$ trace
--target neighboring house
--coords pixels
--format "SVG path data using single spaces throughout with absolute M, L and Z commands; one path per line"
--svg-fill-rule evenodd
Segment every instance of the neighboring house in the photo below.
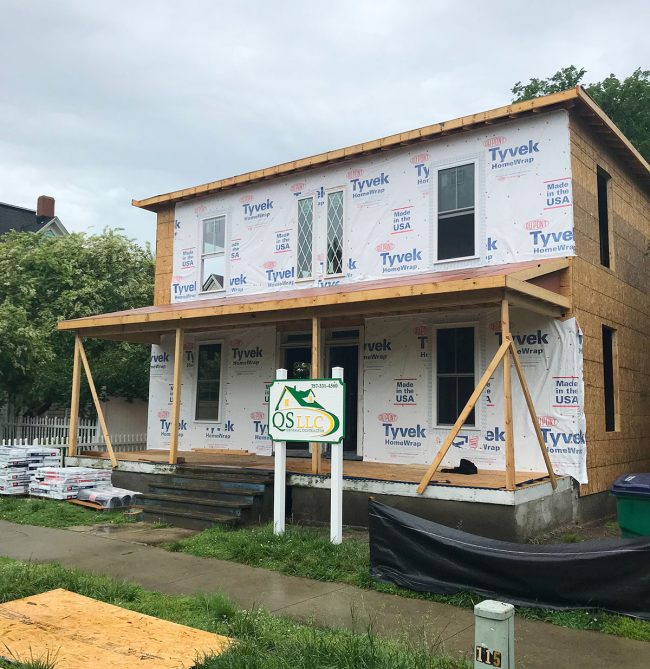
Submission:
M 271 455 L 272 444 L 266 431 L 267 385 L 282 366 L 291 378 L 327 376 L 333 366 L 343 367 L 347 386 L 345 453 L 363 461 L 345 463 L 356 478 L 345 481 L 347 521 L 361 522 L 368 493 L 395 495 L 394 502 L 468 528 L 523 537 L 541 528 L 604 509 L 611 481 L 626 471 L 650 471 L 650 422 L 648 411 L 648 260 L 650 167 L 581 87 L 563 92 L 140 201 L 133 205 L 158 213 L 155 304 L 151 307 L 65 322 L 59 326 L 83 336 L 152 342 L 148 449 L 169 449 L 174 464 L 177 446 L 187 459 L 198 449 Z M 510 332 L 528 383 L 546 448 L 561 483 L 555 492 L 543 481 L 545 466 L 516 376 L 512 374 L 512 416 L 504 374 L 496 370 L 441 465 L 454 468 L 462 457 L 478 465 L 477 478 L 441 473 L 418 500 L 414 484 L 433 460 L 501 344 L 503 331 Z M 327 482 L 295 472 L 291 477 L 294 518 L 327 517 Z M 517 474 L 504 491 L 504 474 L 513 468 L 512 443 Z M 485 504 L 496 511 L 488 523 Z
M 0 236 L 12 230 L 23 232 L 37 232 L 46 236 L 65 236 L 69 234 L 55 213 L 55 199 L 48 196 L 39 196 L 37 203 L 37 209 L 33 210 L 5 203 L 0 203 Z

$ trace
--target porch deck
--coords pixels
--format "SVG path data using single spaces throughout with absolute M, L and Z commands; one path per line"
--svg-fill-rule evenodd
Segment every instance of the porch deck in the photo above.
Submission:
M 344 478 L 374 481 L 385 481 L 397 483 L 419 484 L 427 469 L 427 465 L 392 464 L 345 460 L 343 467 Z M 178 465 L 247 468 L 265 471 L 274 471 L 274 458 L 267 456 L 258 456 L 250 454 L 230 454 L 205 452 L 201 450 L 179 452 Z M 505 490 L 505 471 L 480 470 L 476 475 L 467 475 L 437 472 L 429 485 L 499 490 Z M 146 450 L 140 451 L 115 453 L 119 461 L 137 462 L 163 465 L 169 463 L 169 450 Z M 547 473 L 540 472 L 516 472 L 516 488 L 521 488 L 550 481 Z M 312 475 L 310 458 L 291 457 L 287 456 L 287 473 L 297 475 Z M 81 456 L 87 458 L 109 459 L 107 453 L 81 452 Z M 322 464 L 322 473 L 315 476 L 330 475 L 330 460 L 323 457 Z

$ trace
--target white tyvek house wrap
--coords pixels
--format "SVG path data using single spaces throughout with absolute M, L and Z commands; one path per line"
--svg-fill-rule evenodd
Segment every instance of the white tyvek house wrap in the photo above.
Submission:
M 275 327 L 268 327 L 233 331 L 217 336 L 186 336 L 184 364 L 181 391 L 181 408 L 179 426 L 179 450 L 196 448 L 242 449 L 261 454 L 271 455 L 271 442 L 267 435 L 266 422 L 267 409 L 265 388 L 275 376 Z M 151 375 L 149 397 L 148 448 L 169 448 L 172 406 L 174 341 L 172 336 L 164 337 L 161 346 L 152 346 Z M 222 342 L 222 359 L 221 422 L 195 421 L 196 387 L 196 346 L 200 342 Z
M 498 349 L 500 338 L 498 312 L 484 312 L 464 315 L 461 323 L 458 315 L 392 319 L 371 319 L 366 322 L 364 360 L 364 461 L 410 463 L 430 463 L 451 428 L 436 426 L 435 334 L 437 325 L 474 325 L 476 329 L 477 381 Z M 583 484 L 587 482 L 582 368 L 581 335 L 575 320 L 559 321 L 513 309 L 511 328 L 555 472 L 571 476 Z M 479 401 L 476 414 L 476 427 L 463 427 L 443 462 L 443 466 L 457 466 L 461 458 L 471 459 L 480 469 L 505 470 L 505 444 L 502 391 L 502 367 L 499 367 Z M 518 471 L 543 472 L 545 467 L 514 368 L 512 372 L 514 431 L 516 466 Z
M 570 157 L 567 112 L 559 111 L 501 125 L 493 132 L 475 131 L 408 148 L 398 149 L 341 164 L 177 204 L 174 240 L 172 302 L 195 300 L 385 278 L 411 273 L 507 263 L 574 254 Z M 437 170 L 474 161 L 476 180 L 475 200 L 477 216 L 476 258 L 462 261 L 437 263 L 436 236 L 437 222 Z M 218 215 L 226 215 L 226 249 L 225 292 L 201 293 L 200 275 L 202 220 Z M 344 276 L 329 278 L 325 276 L 326 236 L 326 192 L 344 188 Z M 307 196 L 315 197 L 314 218 L 313 280 L 295 281 L 297 198 Z

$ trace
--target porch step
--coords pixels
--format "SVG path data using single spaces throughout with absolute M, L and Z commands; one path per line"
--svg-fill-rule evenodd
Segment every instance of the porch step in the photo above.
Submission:
M 237 519 L 229 516 L 220 516 L 217 514 L 207 514 L 196 512 L 179 511 L 172 509 L 163 509 L 155 510 L 142 508 L 141 519 L 146 522 L 159 522 L 168 523 L 180 527 L 199 530 L 206 529 L 219 525 L 233 526 L 237 524 Z
M 173 472 L 157 477 L 156 483 L 150 483 L 146 494 L 141 495 L 138 500 L 145 520 L 160 520 L 180 526 L 202 528 L 225 522 L 232 524 L 250 524 L 266 522 L 272 518 L 273 482 L 273 472 L 238 467 L 218 466 L 177 466 Z
M 197 498 L 218 501 L 229 501 L 252 505 L 255 498 L 263 494 L 263 486 L 259 486 L 260 489 L 250 489 L 239 483 L 239 487 L 234 487 L 230 484 L 213 481 L 200 482 L 200 483 L 186 481 L 177 483 L 173 482 L 168 484 L 150 484 L 149 493 L 156 495 L 174 495 L 180 497 Z
M 201 497 L 193 497 L 180 495 L 158 494 L 147 493 L 138 497 L 139 506 L 146 510 L 152 509 L 157 510 L 170 509 L 185 512 L 194 512 L 239 518 L 243 509 L 252 507 L 252 502 L 212 500 Z

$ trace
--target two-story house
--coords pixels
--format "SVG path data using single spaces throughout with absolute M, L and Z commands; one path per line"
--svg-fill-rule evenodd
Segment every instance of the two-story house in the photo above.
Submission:
M 146 462 L 196 463 L 270 469 L 273 445 L 267 434 L 267 387 L 277 368 L 287 368 L 289 378 L 328 376 L 333 366 L 343 367 L 347 386 L 345 520 L 362 524 L 368 494 L 393 495 L 390 501 L 437 519 L 496 534 L 524 537 L 541 528 L 603 507 L 609 485 L 621 472 L 650 469 L 647 269 L 649 165 L 582 89 L 578 88 L 133 203 L 157 214 L 156 302 L 152 307 L 65 322 L 59 326 L 83 336 L 152 342 L 148 451 L 120 461 L 120 469 L 147 474 Z M 323 520 L 327 464 L 309 444 L 293 444 L 288 468 L 294 518 Z M 540 430 L 535 430 L 515 368 L 491 365 L 505 335 L 516 351 Z M 437 471 L 418 494 L 417 484 L 444 444 L 443 468 L 457 468 L 461 459 L 470 460 L 479 471 L 471 475 Z M 449 444 L 445 439 L 485 374 L 482 393 Z M 541 440 L 559 482 L 554 491 L 549 481 Z M 486 521 L 485 503 L 501 510 Z

